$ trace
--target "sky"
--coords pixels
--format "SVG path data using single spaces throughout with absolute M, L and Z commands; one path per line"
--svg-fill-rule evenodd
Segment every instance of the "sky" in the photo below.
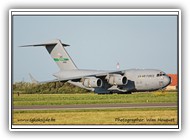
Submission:
M 111 70 L 116 70 L 116 64 L 119 63 L 121 71 L 122 70 L 134 68 L 143 69 L 158 69 L 168 73 L 177 73 L 177 16 L 98 16 L 24 16 L 19 16 L 15 15 L 13 18 L 12 34 L 13 38 L 13 82 L 26 81 L 30 81 L 28 73 L 31 73 L 37 80 L 42 81 L 54 79 L 55 78 L 51 75 L 59 71 L 58 67 L 44 47 L 29 47 L 23 48 L 19 46 L 46 42 L 53 39 L 60 39 L 62 42 L 70 45 L 66 49 L 79 69 Z

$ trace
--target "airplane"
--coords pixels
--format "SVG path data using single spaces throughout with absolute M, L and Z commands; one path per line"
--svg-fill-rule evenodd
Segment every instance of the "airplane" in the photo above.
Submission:
M 62 43 L 61 40 L 56 39 L 45 43 L 40 44 L 26 45 L 20 47 L 29 47 L 34 46 L 32 47 L 44 46 L 48 52 L 51 56 L 53 60 L 58 66 L 60 69 L 60 71 L 52 75 L 56 77 L 56 79 L 48 81 L 41 82 L 35 81 L 35 80 L 31 75 L 32 81 L 38 83 L 61 82 L 67 82 L 74 85 L 94 92 L 100 94 L 122 93 L 143 92 L 161 90 L 167 87 L 171 82 L 171 78 L 164 72 L 160 70 L 152 69 L 137 69 L 117 70 L 113 71 L 97 70 L 88 70 L 78 69 L 74 62 L 67 52 L 65 48 L 66 47 L 70 46 L 70 45 Z

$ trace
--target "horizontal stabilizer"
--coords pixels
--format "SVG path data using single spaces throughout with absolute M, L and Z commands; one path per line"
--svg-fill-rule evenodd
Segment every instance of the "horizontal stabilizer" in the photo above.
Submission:
M 38 46 L 43 46 L 47 47 L 50 46 L 54 46 L 59 43 L 60 43 L 65 47 L 70 46 L 70 45 L 62 43 L 60 40 L 53 40 L 45 43 L 37 44 L 28 45 L 20 46 L 21 47 L 25 47 Z
M 70 45 L 66 44 L 65 44 L 60 41 L 62 40 L 57 39 L 56 40 L 52 40 L 45 43 L 29 45 L 19 46 L 22 47 L 29 47 L 44 46 L 48 52 L 51 56 L 53 60 L 58 66 L 61 70 L 70 70 L 77 69 L 77 66 L 76 66 L 71 58 L 67 52 L 65 48 L 65 47 Z

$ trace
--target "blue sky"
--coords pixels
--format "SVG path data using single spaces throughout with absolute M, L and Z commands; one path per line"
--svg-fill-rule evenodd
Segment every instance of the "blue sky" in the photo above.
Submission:
M 177 73 L 177 16 L 14 16 L 13 21 L 13 81 L 30 81 L 29 78 L 28 73 L 30 73 L 39 81 L 54 79 L 52 74 L 59 71 L 59 69 L 44 47 L 32 47 L 22 48 L 17 46 L 20 46 L 29 44 L 42 43 L 54 39 L 59 39 L 64 43 L 71 45 L 66 48 L 68 52 L 74 61 L 78 68 L 83 69 L 116 70 L 116 63 L 120 62 L 120 69 L 143 68 L 159 69 L 164 71 L 167 73 Z

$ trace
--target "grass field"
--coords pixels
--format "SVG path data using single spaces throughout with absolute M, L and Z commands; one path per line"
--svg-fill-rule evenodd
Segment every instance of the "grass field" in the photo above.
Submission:
M 16 94 L 13 95 L 13 105 L 17 106 L 38 105 L 57 105 L 76 104 L 105 104 L 121 103 L 145 103 L 150 102 L 148 103 L 153 103 L 158 102 L 156 103 L 171 102 L 177 102 L 177 98 L 178 94 L 175 92 L 163 92 L 165 93 L 157 92 L 153 92 L 151 93 L 147 93 L 127 94 L 112 94 L 106 95 L 88 94 L 20 94 L 19 96 Z
M 51 110 L 47 111 L 14 111 L 13 120 L 13 124 L 140 124 L 177 124 L 177 112 L 176 108 L 163 108 L 149 109 L 145 108 L 147 109 L 97 109 L 91 110 L 93 109 L 83 110 L 63 110 L 55 111 Z
M 42 124 L 40 125 L 47 124 L 116 124 L 120 125 L 122 124 L 126 125 L 137 124 L 141 125 L 146 124 L 150 125 L 155 124 L 178 124 L 178 112 L 177 108 L 135 108 L 133 109 L 89 109 L 67 110 L 30 110 L 24 111 L 14 110 L 12 111 L 13 115 L 12 116 L 13 124 Z M 132 95 L 126 94 L 111 94 L 107 95 L 87 94 L 20 94 L 19 96 L 16 94 L 13 95 L 13 105 L 16 106 L 47 105 L 57 105 L 80 104 L 105 104 L 128 103 L 132 104 L 135 103 L 164 103 L 169 102 L 176 103 L 178 99 L 178 94 L 175 92 L 153 92 L 151 93 L 144 93 L 130 94 Z

